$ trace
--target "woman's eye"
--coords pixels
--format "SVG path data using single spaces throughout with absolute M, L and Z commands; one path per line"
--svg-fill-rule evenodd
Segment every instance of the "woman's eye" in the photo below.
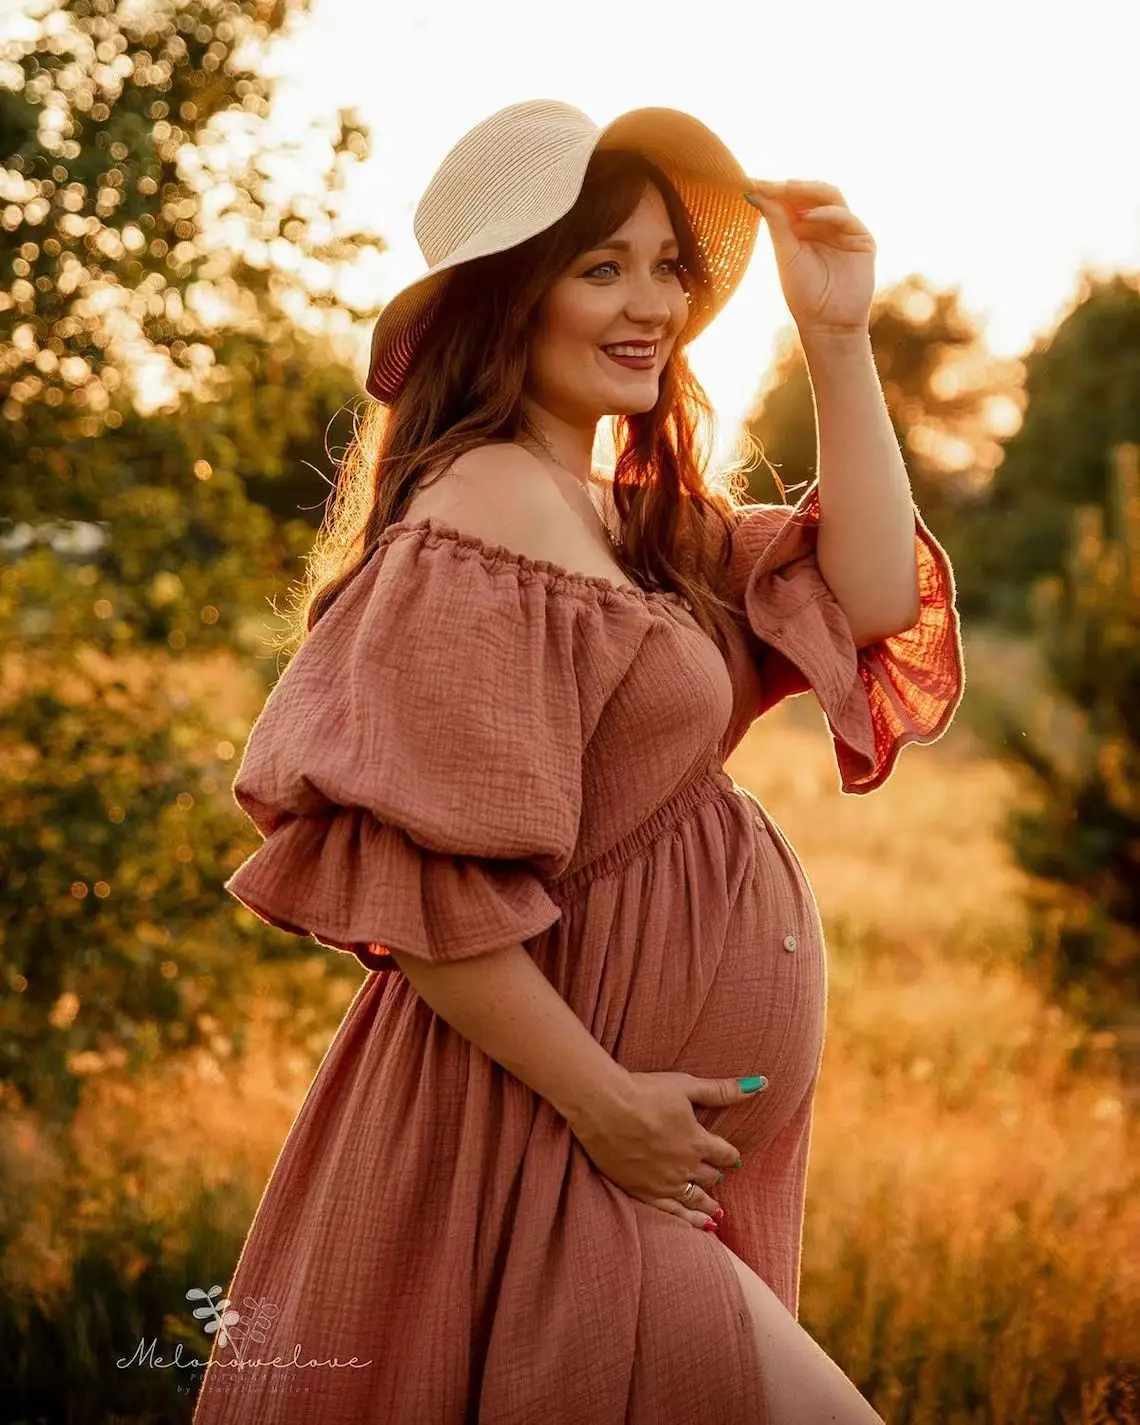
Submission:
M 618 263 L 613 260 L 609 260 L 589 270 L 584 275 L 588 277 L 593 276 L 607 268 L 618 268 Z M 673 273 L 679 275 L 681 267 L 681 262 L 679 258 L 663 259 L 661 265 L 669 267 Z

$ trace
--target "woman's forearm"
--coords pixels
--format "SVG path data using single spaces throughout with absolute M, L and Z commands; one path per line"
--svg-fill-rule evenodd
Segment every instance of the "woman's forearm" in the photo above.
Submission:
M 802 341 L 813 394 L 817 425 L 820 523 L 816 542 L 819 570 L 847 616 L 858 648 L 913 626 L 920 614 L 913 496 L 906 466 L 891 422 L 868 332 L 836 337 L 804 335 Z
M 485 1054 L 548 1101 L 571 1125 L 592 1115 L 599 1106 L 621 1100 L 629 1076 L 587 1029 L 520 943 L 488 954 L 448 961 L 434 961 L 390 949 L 390 953 L 422 999 L 449 1024 Z

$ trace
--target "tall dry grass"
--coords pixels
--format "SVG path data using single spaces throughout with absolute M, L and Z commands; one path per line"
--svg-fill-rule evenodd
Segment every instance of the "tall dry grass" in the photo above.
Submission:
M 868 798 L 840 797 L 822 714 L 805 697 L 757 727 L 728 769 L 766 804 L 804 863 L 827 925 L 830 972 L 829 1027 L 813 1132 L 800 1319 L 894 1425 L 1041 1425 L 1140 1421 L 1140 1182 L 1135 1111 L 1123 1087 L 1109 1036 L 1091 1034 L 1054 1007 L 1022 963 L 1028 937 L 1018 892 L 1024 883 L 997 836 L 1001 813 L 1022 793 L 1012 772 L 981 757 L 966 720 L 933 747 L 905 749 L 890 783 Z
M 812 1146 L 800 1320 L 894 1425 L 1087 1425 L 1139 1421 L 1136 1360 L 1140 1352 L 1140 1186 L 1135 1121 L 1107 1043 L 1055 1011 L 1022 964 L 1028 939 L 1019 900 L 1024 884 L 996 835 L 1002 811 L 1021 793 L 1008 772 L 979 754 L 966 715 L 938 746 L 905 750 L 890 784 L 869 798 L 840 798 L 830 748 L 815 700 L 801 697 L 758 725 L 728 769 L 760 797 L 799 852 L 826 920 L 830 970 L 829 1026 Z M 318 952 L 306 965 L 266 967 L 261 996 L 250 1005 L 251 1051 L 238 1063 L 205 1053 L 170 1062 L 146 1081 L 93 1080 L 66 1140 L 18 1114 L 0 1115 L 0 1224 L 3 1343 L 34 1342 L 4 1364 L 86 1400 L 92 1415 L 44 1411 L 45 1418 L 97 1418 L 101 1399 L 123 1419 L 188 1419 L 192 1400 L 163 1372 L 116 1372 L 112 1359 L 158 1318 L 166 1340 L 203 1344 L 183 1296 L 188 1286 L 226 1282 L 264 1183 L 352 988 Z
M 296 1112 L 359 977 L 337 973 L 317 954 L 303 963 L 263 966 L 249 1007 L 247 1052 L 239 1062 L 229 1059 L 229 1039 L 217 1034 L 213 1045 L 166 1060 L 155 1072 L 130 1080 L 110 1072 L 87 1079 L 74 1121 L 63 1131 L 13 1107 L 0 1104 L 0 1358 L 5 1388 L 0 1394 L 0 1419 L 15 1422 L 106 1422 L 135 1425 L 188 1420 L 202 1372 L 189 1364 L 207 1357 L 211 1340 L 191 1317 L 186 1290 L 227 1284 L 260 1196 Z M 154 1341 L 165 1367 L 131 1362 L 139 1344 Z

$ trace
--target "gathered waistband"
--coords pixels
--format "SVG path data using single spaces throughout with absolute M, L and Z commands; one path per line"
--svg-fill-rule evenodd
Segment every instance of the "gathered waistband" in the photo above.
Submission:
M 561 878 L 545 884 L 544 888 L 556 901 L 570 898 L 585 885 L 597 879 L 613 875 L 635 860 L 673 826 L 682 821 L 698 807 L 712 800 L 730 795 L 740 795 L 740 790 L 729 775 L 720 767 L 707 768 L 671 796 L 634 829 L 603 852 Z

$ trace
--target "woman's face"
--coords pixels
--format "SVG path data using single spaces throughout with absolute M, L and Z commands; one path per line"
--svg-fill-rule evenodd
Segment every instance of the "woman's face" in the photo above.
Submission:
M 661 371 L 688 316 L 688 303 L 677 269 L 679 249 L 666 206 L 657 188 L 650 185 L 629 220 L 597 248 L 579 255 L 563 275 L 544 294 L 537 313 L 537 327 L 529 350 L 527 390 L 540 407 L 574 425 L 588 425 L 609 414 L 633 414 L 648 411 L 656 404 Z M 654 343 L 651 364 L 645 370 L 623 365 L 606 353 L 607 345 Z

